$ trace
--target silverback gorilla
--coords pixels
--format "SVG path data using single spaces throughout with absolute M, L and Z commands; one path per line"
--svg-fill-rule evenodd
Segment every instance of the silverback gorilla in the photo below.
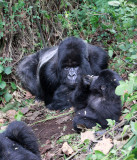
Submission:
M 56 110 L 62 110 L 70 107 L 71 105 L 69 101 L 70 94 L 72 93 L 82 76 L 90 74 L 95 75 L 99 75 L 100 71 L 107 68 L 108 64 L 108 55 L 104 50 L 99 47 L 91 45 L 83 41 L 82 39 L 74 37 L 68 37 L 57 46 L 43 49 L 36 53 L 32 55 L 26 56 L 19 64 L 17 68 L 17 73 L 24 87 L 28 90 L 39 99 L 44 100 L 45 104 L 49 109 Z
M 9 125 L 5 132 L 1 133 L 0 134 L 0 160 L 41 160 L 39 151 L 37 141 L 31 129 L 23 122 L 20 122 L 16 121 L 9 124 Z
M 111 70 L 107 69 L 104 70 L 99 73 L 99 76 L 92 76 L 86 75 L 88 76 L 83 77 L 81 82 L 76 88 L 72 95 L 72 103 L 74 107 L 76 112 L 73 122 L 74 129 L 78 132 L 82 131 L 81 130 L 78 126 L 79 125 L 84 126 L 87 128 L 91 128 L 97 124 L 95 123 L 99 123 L 102 127 L 102 128 L 106 128 L 107 127 L 107 123 L 106 119 L 111 119 L 116 121 L 117 122 L 118 121 L 121 114 L 121 102 L 120 97 L 115 94 L 115 88 L 119 85 L 119 81 L 122 80 L 120 76 L 115 72 Z

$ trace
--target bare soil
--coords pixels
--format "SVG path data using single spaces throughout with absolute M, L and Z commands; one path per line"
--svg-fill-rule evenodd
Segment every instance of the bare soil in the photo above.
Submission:
M 65 111 L 60 113 L 61 112 L 57 112 L 56 111 L 55 116 L 51 117 L 51 119 L 45 121 L 45 120 L 42 115 L 36 118 L 39 119 L 34 121 L 32 120 L 28 120 L 29 118 L 26 119 L 25 122 L 32 127 L 33 130 L 38 140 L 39 144 L 40 151 L 42 156 L 42 160 L 52 160 L 57 159 L 62 160 L 64 159 L 64 155 L 61 151 L 62 144 L 56 142 L 61 138 L 61 137 L 67 135 L 76 133 L 75 132 L 73 129 L 73 123 L 72 125 L 73 116 L 71 113 L 67 115 L 66 114 L 70 111 L 68 110 Z M 45 122 L 40 122 L 43 121 Z M 50 112 L 49 110 L 48 112 Z M 45 109 L 46 111 L 46 108 Z M 63 116 L 60 116 L 61 115 Z

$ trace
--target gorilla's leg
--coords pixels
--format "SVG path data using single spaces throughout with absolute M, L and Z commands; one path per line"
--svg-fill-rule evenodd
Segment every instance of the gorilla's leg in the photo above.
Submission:
M 96 124 L 97 122 L 98 124 L 97 115 L 94 111 L 95 110 L 92 110 L 87 107 L 84 109 L 82 109 L 77 111 L 75 116 L 73 120 L 73 126 L 75 130 L 79 133 L 81 130 L 78 126 L 81 125 L 79 126 L 83 126 L 87 128 L 91 128 L 95 126 Z
M 33 132 L 24 122 L 19 121 L 15 121 L 11 123 L 10 123 L 8 127 L 4 133 L 4 135 L 13 141 L 17 142 L 19 144 L 28 150 L 29 150 L 40 157 L 39 152 L 37 141 L 35 136 Z

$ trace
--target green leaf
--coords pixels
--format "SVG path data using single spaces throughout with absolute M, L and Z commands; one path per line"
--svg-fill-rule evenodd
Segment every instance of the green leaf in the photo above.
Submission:
M 119 48 L 123 51 L 126 51 L 127 50 L 125 46 L 126 45 L 121 44 L 120 46 L 119 44 Z
M 111 127 L 115 125 L 115 120 L 110 119 L 106 119 L 108 123 L 108 127 L 109 126 Z
M 131 129 L 134 134 L 137 135 L 137 122 L 131 122 Z
M 120 134 L 123 136 L 125 134 L 129 127 L 129 125 L 125 125 L 123 129 L 123 132 Z
M 135 104 L 131 106 L 131 113 L 135 113 L 137 110 L 137 104 Z
M 125 101 L 130 102 L 137 99 L 137 95 L 134 96 L 133 94 L 131 97 L 127 97 L 129 98 Z
M 3 61 L 3 57 L 0 57 L 0 61 Z
M 13 82 L 11 82 L 11 85 L 12 89 L 16 90 L 17 88 L 16 84 Z
M 134 154 L 135 157 L 133 157 L 137 159 L 137 148 L 136 148 L 132 150 L 131 154 Z
M 7 103 L 8 102 L 11 100 L 12 96 L 12 95 L 7 92 L 6 93 L 4 96 L 4 97 Z
M 0 73 L 0 83 L 2 80 L 2 75 Z
M 115 95 L 119 95 L 119 96 L 124 94 L 128 86 L 128 84 L 126 82 L 122 81 L 118 82 L 120 83 L 120 85 L 116 87 L 115 93 L 117 94 Z
M 96 150 L 95 151 L 96 159 L 97 159 L 101 160 L 105 155 L 103 152 Z
M 120 4 L 120 2 L 118 1 L 110 1 L 107 3 L 111 6 L 119 6 Z
M 137 55 L 133 55 L 129 58 L 133 59 L 137 59 Z
M 135 136 L 133 136 L 129 141 L 124 147 L 124 148 L 128 148 L 134 145 L 135 143 L 136 145 L 137 137 Z
M 11 72 L 11 67 L 6 67 L 4 70 L 4 71 L 8 76 Z
M 129 94 L 131 94 L 133 91 L 134 84 L 134 80 L 133 79 L 129 81 L 128 84 L 128 88 L 127 89 Z
M 90 142 L 89 139 L 85 139 L 84 142 L 87 146 Z
M 130 154 L 129 156 L 124 159 L 125 160 L 135 160 L 135 158 L 134 154 Z
M 34 6 L 29 6 L 30 9 L 34 8 L 32 7 Z
M 128 100 L 129 96 L 128 92 L 127 94 L 126 92 L 124 95 L 124 102 L 126 102 Z
M 22 116 L 23 118 L 23 114 L 20 110 L 15 116 L 15 118 L 17 121 L 21 121 Z
M 6 87 L 6 83 L 3 81 L 0 82 L 0 87 L 2 90 Z
M 116 31 L 113 29 L 111 29 L 110 32 L 114 34 L 116 34 Z
M 2 66 L 0 63 L 0 72 L 1 74 L 4 70 L 3 64 Z
M 132 113 L 130 113 L 126 115 L 125 118 L 126 119 L 129 121 L 131 119 L 132 115 Z
M 110 58 L 112 58 L 113 54 L 113 50 L 109 50 L 108 53 Z
M 133 48 L 130 48 L 129 51 L 130 52 L 132 53 L 134 50 Z
M 92 160 L 92 154 L 90 154 L 88 155 L 87 156 L 85 160 Z
M 2 108 L 2 112 L 4 112 L 4 113 L 8 111 L 9 110 L 14 109 L 15 110 L 16 108 L 16 111 L 19 107 L 20 106 L 22 105 L 18 102 L 16 100 L 14 103 L 10 103 L 6 104 L 4 108 Z

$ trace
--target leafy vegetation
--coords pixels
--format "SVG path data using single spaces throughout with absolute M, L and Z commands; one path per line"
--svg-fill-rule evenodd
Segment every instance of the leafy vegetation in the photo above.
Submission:
M 115 1 L 105 0 L 78 0 L 80 1 L 74 0 L 70 1 L 62 0 L 57 1 L 55 0 L 47 2 L 37 0 L 34 2 L 27 0 L 18 0 L 13 1 L 5 0 L 1 0 L 0 3 L 0 107 L 4 113 L 11 109 L 17 110 L 18 112 L 15 118 L 19 120 L 21 119 L 23 115 L 20 111 L 20 107 L 28 105 L 34 100 L 21 101 L 13 94 L 16 90 L 20 95 L 25 94 L 20 87 L 17 87 L 17 81 L 15 77 L 15 69 L 18 62 L 24 55 L 33 53 L 45 46 L 49 46 L 58 44 L 60 40 L 68 36 L 72 36 L 80 37 L 93 44 L 101 46 L 107 50 L 110 58 L 109 68 L 113 69 L 121 75 L 125 81 L 121 81 L 116 90 L 116 94 L 121 96 L 123 107 L 121 124 L 122 122 L 120 134 L 122 138 L 121 142 L 122 144 L 119 149 L 116 144 L 107 155 L 100 151 L 91 152 L 86 158 L 86 160 L 94 159 L 95 160 L 102 159 L 107 160 L 126 159 L 124 160 L 133 159 L 137 159 L 137 83 L 137 9 L 137 4 L 135 0 L 119 0 Z M 58 142 L 59 144 L 66 140 L 76 151 L 81 148 L 85 149 L 89 144 L 87 143 L 79 144 L 79 135 L 68 135 L 70 136 L 60 138 Z M 117 133 L 115 122 L 108 120 L 109 126 L 106 133 L 102 135 L 109 135 L 114 140 Z M 99 124 L 93 129 L 97 131 L 100 130 Z M 128 135 L 128 140 L 125 142 L 125 135 Z M 52 118 L 51 114 L 46 116 Z M 83 153 L 82 149 L 79 151 Z
M 13 60 L 10 58 L 2 58 L 1 56 L 0 61 L 0 90 L 1 88 L 0 93 L 1 98 L 0 96 L 0 102 L 2 101 L 3 103 L 8 102 L 11 100 L 12 96 L 9 92 L 9 87 L 8 82 L 5 82 L 4 78 L 5 74 L 6 76 L 11 74 L 12 70 L 11 72 L 11 67 L 6 67 L 5 64 L 7 62 L 9 62 Z M 15 90 L 16 88 L 16 86 L 14 82 L 10 82 L 10 86 L 12 90 Z

